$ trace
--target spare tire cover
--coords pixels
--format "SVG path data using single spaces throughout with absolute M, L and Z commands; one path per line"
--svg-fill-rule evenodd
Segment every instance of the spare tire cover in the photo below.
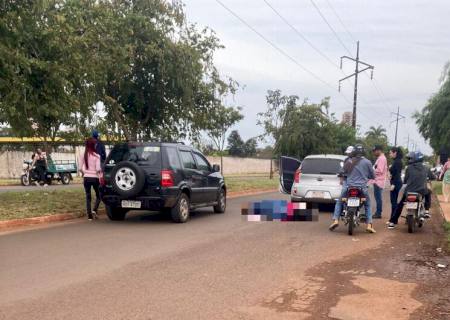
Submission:
M 143 189 L 145 181 L 145 175 L 143 170 L 136 163 L 128 161 L 124 161 L 116 165 L 111 172 L 111 184 L 115 192 L 122 196 L 131 197 L 136 195 Z

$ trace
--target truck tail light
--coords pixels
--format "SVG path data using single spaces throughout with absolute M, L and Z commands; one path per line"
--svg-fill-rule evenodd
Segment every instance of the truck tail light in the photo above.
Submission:
M 173 171 L 171 170 L 162 170 L 161 173 L 161 187 L 170 187 L 174 186 Z
M 294 180 L 295 183 L 299 183 L 301 175 L 301 171 L 302 170 L 298 169 L 295 171 Z

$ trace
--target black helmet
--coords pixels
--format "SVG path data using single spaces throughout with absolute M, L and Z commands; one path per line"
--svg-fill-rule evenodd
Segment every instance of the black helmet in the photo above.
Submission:
M 357 144 L 356 146 L 355 144 L 354 150 L 353 152 L 354 156 L 360 157 L 364 155 L 365 153 L 365 149 L 362 144 Z
M 410 151 L 407 156 L 408 164 L 411 164 L 421 162 L 424 160 L 424 155 L 419 151 Z

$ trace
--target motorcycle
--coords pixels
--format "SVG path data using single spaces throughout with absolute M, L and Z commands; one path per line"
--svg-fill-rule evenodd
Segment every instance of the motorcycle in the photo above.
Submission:
M 420 228 L 422 227 L 425 220 L 424 215 L 425 209 L 424 202 L 424 198 L 421 194 L 412 192 L 408 192 L 407 195 L 405 205 L 406 203 L 406 208 L 407 212 L 406 217 L 406 221 L 408 228 L 408 233 L 412 233 L 416 231 L 416 226 Z
M 344 222 L 348 227 L 348 235 L 353 235 L 354 230 L 360 223 L 365 222 L 365 214 L 361 214 L 361 210 L 366 200 L 365 196 L 362 189 L 357 187 L 349 187 L 347 193 L 347 197 L 342 199 L 343 203 L 343 207 L 342 218 Z
M 21 184 L 24 186 L 29 186 L 31 183 L 36 182 L 40 183 L 42 182 L 46 184 L 50 185 L 53 179 L 53 174 L 48 172 L 45 173 L 45 181 L 40 181 L 40 177 L 39 173 L 34 166 L 33 168 L 32 165 L 32 161 L 30 160 L 24 160 L 23 169 L 23 173 L 21 176 Z

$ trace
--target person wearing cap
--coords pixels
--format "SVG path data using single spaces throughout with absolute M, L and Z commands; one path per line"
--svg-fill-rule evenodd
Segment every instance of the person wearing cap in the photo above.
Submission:
M 382 219 L 383 199 L 383 193 L 385 186 L 385 182 L 387 177 L 388 169 L 387 160 L 385 154 L 384 156 L 383 147 L 379 145 L 375 145 L 372 150 L 373 154 L 377 157 L 374 167 L 375 173 L 375 179 L 370 181 L 374 186 L 374 196 L 376 203 L 376 211 L 372 218 L 376 219 Z
M 351 155 L 344 162 L 343 174 L 344 180 L 341 195 L 336 201 L 335 208 L 333 215 L 333 222 L 328 229 L 332 231 L 339 226 L 339 220 L 342 210 L 342 198 L 346 196 L 348 190 L 348 186 L 358 187 L 362 189 L 366 199 L 365 205 L 367 227 L 366 231 L 370 233 L 376 233 L 372 223 L 371 206 L 370 197 L 368 193 L 367 184 L 370 179 L 374 179 L 375 177 L 374 171 L 371 162 L 364 157 L 365 150 L 362 145 L 358 145 L 352 148 L 348 147 L 346 151 L 351 151 Z
M 92 134 L 92 139 L 93 137 L 96 141 L 96 145 L 95 148 L 96 152 L 100 157 L 101 162 L 102 166 L 106 160 L 106 153 L 104 144 L 102 143 L 100 139 L 100 135 L 98 131 L 96 130 L 94 130 Z

